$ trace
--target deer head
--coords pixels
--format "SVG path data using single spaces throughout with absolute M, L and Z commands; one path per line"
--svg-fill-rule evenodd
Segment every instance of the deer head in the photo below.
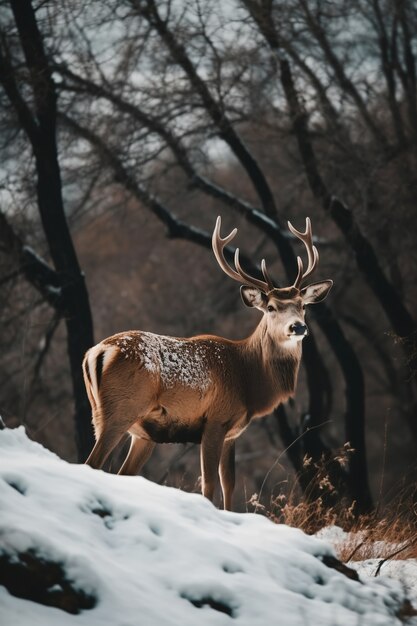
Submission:
M 302 259 L 297 256 L 298 272 L 295 281 L 290 287 L 279 288 L 275 286 L 267 270 L 265 260 L 262 258 L 261 267 L 264 281 L 252 277 L 241 268 L 239 257 L 239 247 L 235 252 L 234 264 L 236 269 L 232 268 L 225 259 L 223 251 L 225 246 L 229 244 L 238 232 L 236 228 L 227 236 L 222 238 L 220 234 L 221 218 L 218 216 L 215 228 L 213 232 L 212 243 L 214 254 L 222 270 L 231 278 L 242 284 L 240 289 L 242 300 L 247 307 L 255 307 L 264 313 L 264 325 L 269 336 L 282 345 L 290 347 L 304 338 L 308 333 L 308 329 L 305 323 L 305 309 L 306 305 L 320 302 L 326 298 L 333 284 L 333 280 L 327 280 L 310 284 L 303 287 L 303 283 L 313 272 L 317 266 L 319 258 L 318 250 L 313 244 L 310 218 L 306 218 L 306 227 L 305 232 L 297 231 L 289 221 L 288 226 L 291 232 L 305 244 L 308 257 L 308 265 L 305 272 Z

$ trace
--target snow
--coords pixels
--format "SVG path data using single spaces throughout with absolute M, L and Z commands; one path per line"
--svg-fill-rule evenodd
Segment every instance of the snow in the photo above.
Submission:
M 334 554 L 331 544 L 283 525 L 276 525 L 261 515 L 231 513 L 218 510 L 202 496 L 156 485 L 140 477 L 115 476 L 83 466 L 68 464 L 27 438 L 23 428 L 0 431 L 0 554 L 13 554 L 32 549 L 47 558 L 61 563 L 72 584 L 97 597 L 96 606 L 76 615 L 12 596 L 4 587 L 0 587 L 0 622 L 5 624 L 39 626 L 73 625 L 106 626 L 213 625 L 260 626 L 279 623 L 285 626 L 346 626 L 362 624 L 369 626 L 391 626 L 402 623 L 394 616 L 405 594 L 401 583 L 383 577 L 357 582 L 326 566 L 321 558 Z
M 116 337 L 115 343 L 126 359 L 133 361 L 140 361 L 148 371 L 159 375 L 163 386 L 167 389 L 172 388 L 179 384 L 205 392 L 210 386 L 212 382 L 210 376 L 210 359 L 216 358 L 220 360 L 224 347 L 221 343 L 208 339 L 193 340 L 181 339 L 140 331 L 131 331 L 127 334 L 123 333 Z
M 380 569 L 381 575 L 393 579 L 400 581 L 408 597 L 415 608 L 417 605 L 417 559 L 398 560 L 390 560 L 384 563 Z M 357 571 L 363 577 L 375 577 L 375 574 L 380 564 L 381 559 L 368 559 L 364 561 L 353 562 L 349 565 Z M 413 623 L 417 624 L 417 617 Z
M 348 563 L 349 567 L 356 570 L 364 581 L 368 579 L 375 580 L 376 575 L 380 576 L 385 579 L 390 579 L 398 581 L 402 586 L 406 596 L 412 603 L 414 607 L 417 607 L 417 559 L 400 559 L 396 560 L 392 559 L 388 560 L 380 566 L 381 562 L 381 558 L 371 558 L 361 561 L 352 561 Z M 337 551 L 337 546 L 349 541 L 353 543 L 353 533 L 347 532 L 335 525 L 324 528 L 315 535 L 321 539 L 330 542 Z M 383 542 L 374 542 L 376 553 L 380 552 L 382 555 L 386 550 L 387 544 L 379 545 Z M 417 625 L 417 617 L 407 622 L 409 626 L 413 624 Z M 390 553 L 394 553 L 398 545 L 391 545 Z M 355 533 L 356 537 L 361 533 Z

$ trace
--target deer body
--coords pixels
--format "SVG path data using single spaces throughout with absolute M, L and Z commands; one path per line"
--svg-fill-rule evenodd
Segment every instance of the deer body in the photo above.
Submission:
M 301 341 L 307 331 L 304 321 L 304 305 L 324 298 L 331 286 L 331 281 L 315 284 L 300 291 L 296 286 L 279 289 L 251 278 L 251 286 L 241 287 L 243 301 L 265 313 L 252 335 L 240 341 L 233 341 L 218 336 L 204 335 L 191 338 L 173 338 L 140 331 L 131 331 L 111 336 L 89 350 L 83 362 L 84 379 L 92 408 L 96 444 L 86 462 L 95 468 L 102 467 L 109 454 L 127 432 L 131 437 L 131 447 L 119 473 L 137 474 L 157 443 L 195 442 L 201 444 L 202 489 L 204 494 L 212 500 L 218 472 L 220 476 L 225 508 L 230 509 L 234 482 L 234 441 L 247 427 L 252 419 L 266 415 L 294 394 L 301 357 Z M 217 259 L 227 273 L 235 271 L 224 265 L 222 248 L 234 233 L 223 240 L 214 231 L 213 245 Z M 239 280 L 246 283 L 250 277 L 239 273 Z M 265 277 L 270 280 L 263 265 Z

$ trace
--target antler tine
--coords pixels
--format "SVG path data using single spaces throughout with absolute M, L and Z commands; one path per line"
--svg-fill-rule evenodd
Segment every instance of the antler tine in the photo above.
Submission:
M 310 218 L 306 217 L 306 228 L 305 232 L 301 232 L 295 229 L 289 221 L 288 222 L 289 230 L 298 238 L 303 242 L 306 248 L 308 257 L 308 266 L 306 271 L 304 273 L 302 259 L 297 256 L 298 269 L 298 273 L 295 281 L 292 287 L 299 288 L 303 280 L 313 273 L 319 260 L 319 256 L 317 248 L 312 244 L 312 231 Z
M 297 261 L 298 271 L 297 276 L 293 285 L 293 287 L 296 287 L 301 284 L 302 278 L 303 280 L 303 263 L 301 257 L 297 256 Z
M 240 264 L 239 255 L 239 248 L 236 248 L 234 262 L 237 270 L 240 276 L 241 276 L 242 282 L 256 287 L 265 293 L 267 293 L 270 291 L 268 283 L 257 279 L 252 277 L 243 270 Z
M 265 259 L 262 259 L 261 264 L 262 273 L 268 286 L 268 288 L 271 292 L 275 287 L 275 286 L 268 272 Z
M 224 238 L 222 238 L 220 234 L 221 222 L 221 217 L 218 215 L 212 237 L 212 248 L 217 261 L 221 268 L 228 276 L 241 283 L 241 279 L 237 272 L 229 266 L 224 256 L 223 249 L 235 236 L 237 232 L 237 228 L 234 228 L 229 235 Z
M 314 271 L 318 264 L 319 260 L 319 254 L 317 249 L 314 245 L 312 246 L 313 260 L 311 266 L 310 265 L 310 260 L 309 262 L 309 266 L 307 270 L 303 275 L 303 280 L 309 276 Z
M 239 258 L 239 248 L 236 249 L 235 254 L 235 264 L 237 271 L 230 267 L 224 256 L 223 249 L 235 236 L 237 232 L 236 227 L 227 237 L 223 238 L 220 236 L 221 221 L 220 215 L 217 219 L 212 238 L 212 247 L 217 261 L 223 271 L 230 277 L 238 282 L 257 287 L 266 293 L 270 291 L 268 282 L 264 282 L 250 276 L 241 268 Z

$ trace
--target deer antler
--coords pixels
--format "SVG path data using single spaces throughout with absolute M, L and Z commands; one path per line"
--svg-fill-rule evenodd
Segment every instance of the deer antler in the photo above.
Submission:
M 297 259 L 298 269 L 298 274 L 292 287 L 299 289 L 303 280 L 309 276 L 310 276 L 317 266 L 319 259 L 319 254 L 317 249 L 312 242 L 312 231 L 310 218 L 306 217 L 306 229 L 304 233 L 295 229 L 288 220 L 288 224 L 289 230 L 298 238 L 303 242 L 307 250 L 308 258 L 308 266 L 306 271 L 304 273 L 302 260 L 298 255 Z
M 239 248 L 236 248 L 234 261 L 236 270 L 229 266 L 224 256 L 223 249 L 235 237 L 237 230 L 235 227 L 230 234 L 223 239 L 220 234 L 221 222 L 220 215 L 217 219 L 212 238 L 212 247 L 217 261 L 223 271 L 230 277 L 238 282 L 258 288 L 266 294 L 275 288 L 273 283 L 267 271 L 265 260 L 262 259 L 261 267 L 265 282 L 252 277 L 243 270 L 240 264 L 239 255 Z

